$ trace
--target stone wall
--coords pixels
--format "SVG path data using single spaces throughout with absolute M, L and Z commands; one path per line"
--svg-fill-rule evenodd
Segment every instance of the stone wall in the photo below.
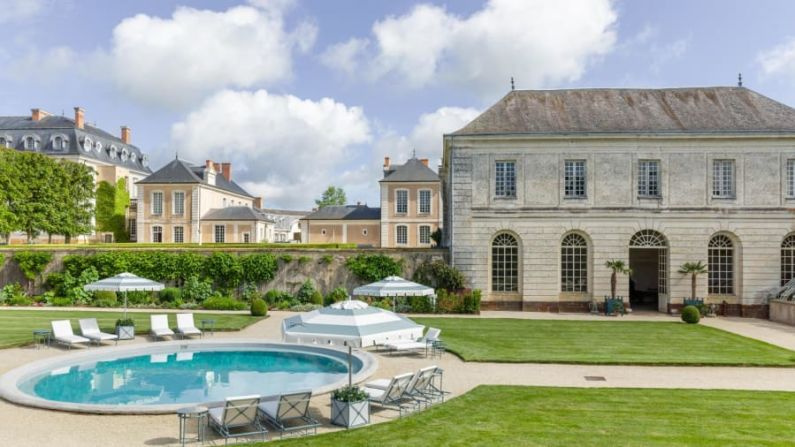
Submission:
M 795 302 L 776 300 L 771 300 L 769 306 L 770 320 L 777 322 L 795 326 Z
M 344 263 L 347 258 L 361 254 L 382 254 L 396 258 L 404 259 L 404 277 L 410 279 L 418 266 L 426 261 L 442 260 L 448 261 L 447 249 L 407 249 L 403 250 L 379 249 L 357 250 L 320 250 L 298 249 L 289 250 L 225 249 L 224 252 L 244 254 L 265 251 L 272 253 L 278 258 L 282 255 L 292 256 L 292 262 L 278 261 L 279 266 L 275 279 L 261 287 L 263 291 L 275 288 L 295 293 L 304 281 L 311 279 L 321 292 L 325 294 L 336 287 L 345 287 L 350 291 L 363 283 L 348 270 Z M 9 283 L 17 282 L 23 285 L 28 283 L 12 258 L 12 251 L 5 251 L 5 263 L 0 268 L 0 288 Z M 90 254 L 103 250 L 95 249 L 85 250 L 78 249 L 74 250 L 53 250 L 54 258 L 45 273 L 61 271 L 63 266 L 63 258 L 70 254 Z M 329 264 L 322 260 L 328 254 L 334 258 Z M 212 251 L 195 250 L 196 252 L 207 255 Z M 38 287 L 37 293 L 41 293 L 41 287 Z M 302 257 L 309 258 L 302 261 Z

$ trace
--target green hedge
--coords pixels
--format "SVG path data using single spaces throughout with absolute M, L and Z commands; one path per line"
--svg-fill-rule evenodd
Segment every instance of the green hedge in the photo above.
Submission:
M 12 245 L 0 246 L 0 251 L 17 251 L 22 249 L 40 251 L 65 250 L 82 251 L 92 249 L 97 249 L 111 251 L 116 251 L 120 250 L 127 251 L 131 250 L 172 249 L 184 251 L 193 250 L 203 251 L 208 250 L 236 250 L 240 249 L 259 250 L 265 249 L 288 250 L 348 250 L 357 249 L 356 244 L 319 244 L 281 243 L 205 243 L 201 244 L 195 243 L 94 243 L 90 244 L 44 244 L 20 247 Z

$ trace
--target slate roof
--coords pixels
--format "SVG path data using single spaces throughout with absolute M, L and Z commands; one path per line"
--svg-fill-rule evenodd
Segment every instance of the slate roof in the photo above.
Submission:
M 329 206 L 321 208 L 304 217 L 303 220 L 380 220 L 381 214 L 381 209 L 368 207 L 367 205 L 346 205 L 342 206 Z
M 702 87 L 698 88 L 527 90 L 512 91 L 495 104 L 453 135 L 524 134 L 632 133 L 795 133 L 795 109 L 743 87 Z
M 263 221 L 271 221 L 259 210 L 250 207 L 242 206 L 235 206 L 231 207 L 210 209 L 202 218 L 202 220 L 245 220 L 250 221 L 254 220 Z
M 385 172 L 385 175 L 381 182 L 432 182 L 441 181 L 436 172 L 426 166 L 418 158 L 412 158 L 402 165 L 397 165 Z
M 179 159 L 175 159 L 160 169 L 144 179 L 136 183 L 139 184 L 195 184 L 199 183 L 209 185 L 204 178 L 205 165 L 196 166 Z M 233 181 L 228 181 L 221 173 L 217 173 L 215 177 L 215 187 L 229 192 L 248 197 L 254 197 Z
M 76 128 L 73 120 L 64 116 L 48 115 L 36 122 L 29 116 L 0 116 L 0 138 L 11 139 L 11 147 L 21 151 L 34 149 L 24 149 L 24 139 L 30 135 L 39 141 L 39 147 L 36 151 L 46 155 L 59 156 L 80 156 L 144 172 L 152 172 L 149 166 L 148 156 L 137 146 L 123 143 L 120 138 L 96 127 L 86 124 L 83 129 Z M 65 137 L 68 141 L 67 149 L 53 148 L 53 139 L 57 136 Z

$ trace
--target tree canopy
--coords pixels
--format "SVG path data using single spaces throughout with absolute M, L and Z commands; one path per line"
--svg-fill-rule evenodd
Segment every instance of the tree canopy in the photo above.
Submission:
M 328 206 L 341 205 L 345 205 L 347 201 L 346 195 L 344 191 L 341 187 L 337 187 L 331 184 L 322 194 L 321 198 L 315 200 L 316 205 L 320 208 Z

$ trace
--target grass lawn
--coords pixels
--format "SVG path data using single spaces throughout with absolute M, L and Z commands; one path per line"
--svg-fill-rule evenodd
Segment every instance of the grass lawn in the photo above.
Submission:
M 523 319 L 414 318 L 421 324 L 442 329 L 441 337 L 448 349 L 468 361 L 555 363 L 664 365 L 716 365 L 795 366 L 795 352 L 762 342 L 701 325 L 690 325 L 676 322 L 527 320 Z
M 50 321 L 55 320 L 68 319 L 72 321 L 72 325 L 75 333 L 79 334 L 78 318 L 97 318 L 100 328 L 104 331 L 114 333 L 116 320 L 122 317 L 122 311 L 114 312 L 79 311 L 33 310 L 24 310 L 2 309 L 0 313 L 0 349 L 28 344 L 32 342 L 32 331 L 37 328 L 50 329 Z M 239 330 L 257 321 L 262 318 L 239 314 L 197 313 L 193 316 L 198 327 L 202 318 L 216 319 L 215 330 L 220 331 Z M 135 319 L 136 334 L 149 334 L 149 315 L 162 312 L 154 311 L 150 313 L 128 312 L 128 317 Z M 168 313 L 171 326 L 176 328 L 176 316 Z
M 795 418 L 795 393 L 703 390 L 670 390 L 583 388 L 555 388 L 500 386 L 480 386 L 467 394 L 417 414 L 402 419 L 353 430 L 279 442 L 278 446 L 300 446 L 311 447 L 334 446 L 523 446 L 663 446 L 681 445 L 696 446 L 792 446 L 792 422 Z

